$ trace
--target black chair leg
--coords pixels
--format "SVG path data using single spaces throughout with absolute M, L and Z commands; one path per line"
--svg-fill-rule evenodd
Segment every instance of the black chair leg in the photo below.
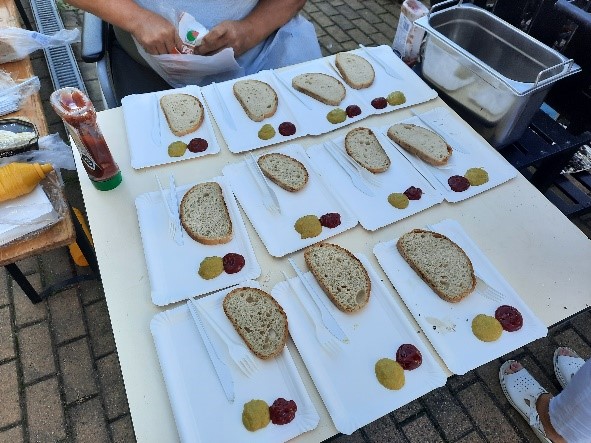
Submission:
M 5 269 L 8 271 L 11 276 L 19 285 L 23 291 L 31 301 L 34 304 L 40 303 L 43 299 L 37 291 L 33 287 L 15 263 L 10 263 L 12 264 L 5 265 Z

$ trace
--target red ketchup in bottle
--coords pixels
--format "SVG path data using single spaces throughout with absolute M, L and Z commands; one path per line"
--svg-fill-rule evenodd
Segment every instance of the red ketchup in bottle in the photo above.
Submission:
M 96 120 L 96 111 L 91 101 L 82 91 L 72 87 L 66 87 L 53 92 L 50 98 L 51 106 L 62 119 L 80 154 L 83 165 L 91 181 L 96 188 L 104 191 L 113 189 L 121 183 L 122 179 L 121 173 L 117 164 L 113 158 Z

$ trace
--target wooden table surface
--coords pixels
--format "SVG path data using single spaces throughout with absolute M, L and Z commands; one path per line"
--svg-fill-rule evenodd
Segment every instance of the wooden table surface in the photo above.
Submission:
M 0 265 L 6 265 L 46 251 L 71 244 L 75 241 L 75 232 L 70 213 L 66 211 L 62 220 L 52 227 L 31 238 L 14 242 L 0 249 Z M 1 117 L 2 118 L 26 118 L 35 124 L 41 137 L 48 134 L 48 128 L 42 105 L 40 95 L 36 93 L 27 98 L 18 111 Z M 30 58 L 0 65 L 0 69 L 10 73 L 13 79 L 17 81 L 23 81 L 34 75 Z M 21 27 L 20 18 L 14 0 L 0 0 L 0 26 Z M 61 201 L 57 203 L 61 206 L 65 205 L 66 198 L 62 191 L 59 197 Z M 52 202 L 57 206 L 56 202 Z

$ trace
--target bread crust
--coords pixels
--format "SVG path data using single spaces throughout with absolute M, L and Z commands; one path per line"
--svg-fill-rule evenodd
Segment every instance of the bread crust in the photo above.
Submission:
M 201 102 L 198 97 L 188 94 L 183 94 L 178 93 L 174 94 L 167 94 L 170 95 L 186 96 L 195 100 L 198 108 L 200 109 L 200 113 L 199 120 L 192 126 L 188 128 L 184 131 L 177 131 L 173 129 L 172 124 L 166 111 L 165 107 L 162 103 L 162 99 L 166 96 L 160 97 L 159 103 L 168 125 L 172 133 L 177 136 L 180 137 L 191 133 L 197 131 L 204 121 L 205 111 Z
M 414 229 L 406 234 L 423 233 L 428 233 L 432 235 L 436 238 L 443 238 L 450 242 L 454 247 L 464 255 L 468 262 L 472 279 L 472 286 L 457 297 L 450 297 L 446 294 L 438 289 L 428 276 L 421 270 L 407 254 L 401 244 L 401 240 L 403 236 L 400 237 L 396 244 L 397 249 L 403 258 L 420 277 L 439 297 L 448 302 L 453 303 L 458 303 L 472 293 L 476 286 L 476 279 L 471 261 L 463 249 L 450 239 L 444 235 L 436 232 L 420 229 Z
M 292 80 L 292 87 L 297 90 L 325 104 L 333 106 L 338 106 L 346 96 L 346 90 L 344 86 L 337 78 L 321 73 L 307 73 L 294 77 Z M 342 94 L 342 97 L 338 100 L 331 100 L 327 98 L 314 93 L 313 91 L 308 90 L 308 89 L 297 84 L 296 79 L 304 75 L 311 75 L 324 76 L 329 78 L 339 83 Z
M 278 302 L 269 294 L 257 288 L 245 287 L 241 288 L 237 288 L 229 292 L 224 298 L 222 305 L 226 316 L 230 321 L 235 329 L 241 337 L 251 352 L 259 358 L 266 360 L 274 358 L 282 352 L 286 344 L 288 336 L 288 321 L 286 313 Z M 233 297 L 238 295 L 245 290 L 249 291 L 253 291 L 259 295 L 259 296 L 269 298 L 277 308 L 284 320 L 283 338 L 282 342 L 271 354 L 267 355 L 262 354 L 255 350 L 252 345 L 242 333 L 237 321 L 231 314 L 227 305 L 228 301 Z
M 345 148 L 348 155 L 354 160 L 362 167 L 373 173 L 380 173 L 384 172 L 390 168 L 391 162 L 387 154 L 379 142 L 379 141 L 372 130 L 368 128 L 358 127 L 348 132 L 345 137 Z M 355 132 L 364 132 L 368 131 L 370 135 L 374 137 L 379 146 L 381 147 L 383 152 L 387 159 L 387 163 L 384 167 L 380 168 L 372 168 L 365 165 L 358 161 L 357 160 L 350 147 L 349 138 L 353 136 Z
M 185 219 L 189 216 L 185 213 L 186 209 L 185 206 L 188 200 L 190 193 L 198 188 L 198 187 L 207 183 L 215 183 L 219 189 L 219 191 L 223 198 L 223 191 L 220 185 L 216 182 L 205 182 L 205 183 L 201 183 L 194 186 L 186 192 L 181 201 L 180 206 L 180 217 L 182 226 L 190 237 L 194 240 L 202 244 L 211 245 L 224 244 L 230 242 L 233 236 L 233 225 L 224 197 L 223 200 L 223 209 L 230 225 L 230 233 L 221 237 L 211 238 L 200 235 L 192 230 L 188 225 Z
M 359 310 L 366 306 L 369 301 L 371 290 L 371 281 L 367 272 L 367 271 L 359 259 L 346 249 L 335 244 L 329 243 L 318 243 L 307 248 L 304 252 L 304 258 L 307 265 L 324 292 L 338 309 L 344 312 L 351 313 Z M 321 271 L 313 265 L 310 255 L 317 248 L 330 248 L 348 256 L 359 265 L 363 272 L 366 286 L 366 291 L 367 297 L 364 303 L 357 304 L 356 308 L 352 309 L 342 304 L 334 294 L 330 290 L 323 278 Z
M 367 64 L 367 65 L 371 70 L 373 74 L 372 77 L 365 82 L 361 83 L 357 83 L 353 82 L 347 74 L 346 70 L 344 66 L 344 60 L 341 64 L 341 58 L 345 56 L 345 53 L 337 53 L 335 57 L 335 65 L 345 82 L 351 87 L 355 89 L 363 89 L 368 87 L 372 85 L 375 79 L 375 71 L 370 63 L 364 58 L 355 54 L 346 53 L 346 55 L 359 59 L 359 63 Z
M 265 154 L 259 157 L 257 161 L 261 170 L 265 176 L 274 183 L 286 190 L 290 192 L 296 192 L 302 189 L 307 184 L 309 176 L 308 172 L 306 168 L 301 162 L 294 158 L 284 154 L 280 153 L 268 153 L 270 154 Z M 269 173 L 266 169 L 261 166 L 261 161 L 269 157 L 281 157 L 287 161 L 296 163 L 300 168 L 302 168 L 305 174 L 305 179 L 303 185 L 300 187 L 295 187 L 283 182 L 278 178 Z
M 276 92 L 270 85 L 265 82 L 258 80 L 252 79 L 247 80 L 239 80 L 233 84 L 233 91 L 234 95 L 249 118 L 255 122 L 259 122 L 274 115 L 276 113 L 278 106 L 278 97 Z M 262 84 L 269 88 L 269 90 L 273 93 L 274 97 L 274 104 L 272 108 L 269 112 L 265 113 L 261 116 L 257 116 L 252 114 L 248 108 L 246 103 L 241 95 L 237 90 L 236 84 L 240 84 L 240 82 L 254 82 Z
M 426 154 L 412 145 L 401 139 L 395 133 L 392 129 L 394 125 L 388 129 L 387 133 L 388 137 L 410 153 L 416 156 L 427 163 L 436 166 L 441 166 L 446 165 L 448 161 L 452 154 L 453 150 L 451 146 L 446 143 L 446 146 L 448 154 L 446 158 L 440 161 Z M 440 137 L 432 131 L 429 131 L 438 137 Z M 428 131 L 427 129 L 423 128 L 424 129 Z M 408 124 L 414 126 L 414 125 Z

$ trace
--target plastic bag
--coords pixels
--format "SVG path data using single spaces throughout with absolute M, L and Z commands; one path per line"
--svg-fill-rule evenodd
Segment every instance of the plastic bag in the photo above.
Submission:
M 142 46 L 134 39 L 138 51 L 154 71 L 158 73 L 167 83 L 176 88 L 192 85 L 201 85 L 206 77 L 213 75 L 236 70 L 240 68 L 234 57 L 234 52 L 232 48 L 227 48 L 211 56 L 203 56 L 190 53 L 182 53 L 158 55 L 153 55 L 146 53 Z M 198 45 L 208 30 L 195 20 L 190 14 L 169 9 L 160 11 L 161 15 L 176 24 L 179 35 L 184 44 L 184 50 L 188 52 Z
M 5 158 L 0 158 L 0 165 L 16 162 L 41 163 L 51 163 L 56 171 L 60 169 L 74 170 L 76 169 L 71 147 L 63 141 L 58 133 L 38 138 L 38 143 L 39 149 L 28 151 Z
M 0 28 L 0 64 L 23 59 L 33 52 L 40 49 L 56 47 L 80 41 L 80 31 L 76 28 L 71 30 L 63 29 L 50 36 L 33 31 L 12 27 Z
M 17 111 L 21 106 L 24 100 L 31 95 L 39 91 L 40 87 L 40 82 L 38 77 L 34 76 L 20 83 L 16 83 L 9 74 L 4 71 L 0 70 L 0 116 L 2 116 Z

